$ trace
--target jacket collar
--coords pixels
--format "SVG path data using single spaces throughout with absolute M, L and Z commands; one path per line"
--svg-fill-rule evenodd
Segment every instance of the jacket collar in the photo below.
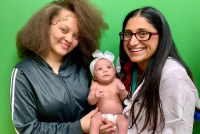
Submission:
M 43 59 L 38 55 L 34 55 L 33 58 L 35 60 L 40 64 L 47 68 L 48 69 L 53 70 L 51 66 Z M 65 56 L 64 61 L 60 67 L 59 71 L 63 71 L 62 70 L 67 68 L 67 67 L 72 65 L 72 62 L 70 57 L 69 56 Z

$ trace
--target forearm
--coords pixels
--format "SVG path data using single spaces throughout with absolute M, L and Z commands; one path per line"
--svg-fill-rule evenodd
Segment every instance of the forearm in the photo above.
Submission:
M 49 123 L 45 122 L 38 122 L 37 120 L 29 122 L 28 122 L 25 124 L 18 123 L 24 119 L 19 119 L 14 121 L 13 121 L 17 132 L 21 134 L 31 134 L 48 133 L 55 134 L 59 133 L 62 134 L 73 133 L 82 134 L 83 132 L 80 124 L 80 120 L 74 121 L 76 122 L 65 123 L 53 122 Z
M 120 100 L 123 101 L 126 97 L 127 99 L 128 94 L 129 93 L 125 90 L 121 91 L 120 92 Z
M 95 105 L 97 102 L 99 98 L 95 96 L 97 95 L 93 94 L 89 94 L 88 99 L 88 103 L 91 105 Z
M 95 105 L 97 102 L 99 98 L 99 97 L 96 96 L 96 89 L 97 91 L 95 82 L 92 82 L 90 89 L 90 91 L 87 99 L 89 104 L 91 105 Z

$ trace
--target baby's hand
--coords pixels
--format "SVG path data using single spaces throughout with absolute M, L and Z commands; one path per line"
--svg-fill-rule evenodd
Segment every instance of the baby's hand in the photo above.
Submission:
M 121 91 L 125 91 L 125 86 L 121 83 L 117 83 L 117 88 Z
M 105 96 L 104 95 L 104 90 L 103 89 L 99 90 L 97 89 L 95 93 L 95 97 L 98 98 Z

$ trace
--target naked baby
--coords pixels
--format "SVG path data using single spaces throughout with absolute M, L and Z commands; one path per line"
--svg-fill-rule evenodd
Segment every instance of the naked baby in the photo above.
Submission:
M 102 124 L 102 118 L 105 118 L 111 121 L 117 128 L 117 133 L 120 134 L 127 134 L 128 126 L 128 124 L 126 118 L 121 114 L 123 109 L 122 102 L 127 96 L 127 92 L 121 80 L 116 77 L 116 72 L 115 68 L 113 64 L 114 59 L 114 55 L 111 52 L 107 51 L 103 54 L 100 50 L 96 50 L 93 54 L 93 56 L 95 59 L 91 62 L 90 66 L 90 70 L 92 75 L 94 79 L 92 81 L 88 98 L 88 101 L 90 105 L 96 105 L 97 108 L 98 106 L 99 111 L 92 117 L 90 129 L 90 134 L 98 134 L 99 132 L 99 128 Z

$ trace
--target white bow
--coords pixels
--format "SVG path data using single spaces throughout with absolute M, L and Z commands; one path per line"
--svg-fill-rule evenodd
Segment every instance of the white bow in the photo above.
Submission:
M 104 54 L 99 50 L 95 50 L 97 51 L 93 52 L 92 56 L 95 58 L 105 58 L 112 62 L 113 62 L 115 57 L 114 54 L 108 51 L 105 51 Z
M 108 51 L 106 51 L 103 53 L 99 50 L 95 50 L 97 51 L 93 52 L 92 56 L 95 58 L 90 64 L 90 71 L 93 77 L 94 77 L 93 70 L 94 72 L 94 66 L 99 59 L 103 58 L 107 59 L 112 63 L 113 67 L 114 67 L 114 66 L 113 62 L 115 57 L 114 58 L 114 54 Z

